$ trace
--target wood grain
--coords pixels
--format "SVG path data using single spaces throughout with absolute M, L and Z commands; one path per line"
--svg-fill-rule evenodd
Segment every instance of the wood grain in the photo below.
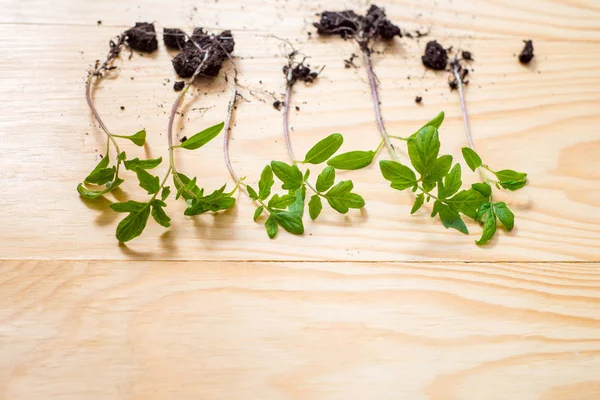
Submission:
M 0 263 L 0 398 L 8 400 L 51 399 L 398 399 L 596 399 L 600 393 L 600 272 L 596 263 L 386 263 L 140 262 L 29 261 Z
M 412 195 L 391 190 L 375 166 L 341 176 L 351 178 L 368 203 L 364 211 L 341 216 L 328 209 L 318 223 L 307 222 L 304 238 L 283 234 L 273 241 L 268 239 L 261 224 L 252 222 L 253 205 L 242 195 L 235 209 L 223 214 L 184 218 L 181 203 L 170 201 L 168 209 L 174 220 L 170 231 L 151 223 L 143 236 L 127 246 L 119 246 L 113 234 L 120 216 L 107 209 L 113 198 L 93 202 L 80 200 L 74 187 L 92 169 L 104 147 L 104 136 L 94 123 L 83 97 L 83 81 L 91 62 L 105 54 L 107 39 L 123 28 L 99 25 L 24 24 L 20 22 L 0 24 L 0 38 L 9 48 L 1 62 L 0 86 L 0 179 L 3 188 L 2 229 L 0 233 L 0 259 L 133 259 L 394 260 L 600 260 L 600 176 L 594 171 L 600 140 L 598 132 L 600 97 L 599 47 L 592 41 L 559 41 L 533 36 L 537 55 L 532 66 L 522 67 L 514 57 L 523 44 L 513 37 L 461 34 L 434 25 L 431 36 L 444 44 L 471 49 L 476 60 L 467 95 L 475 143 L 486 162 L 499 169 L 508 167 L 529 172 L 529 186 L 518 193 L 500 194 L 497 199 L 507 201 L 517 214 L 517 228 L 510 234 L 501 233 L 490 245 L 480 249 L 472 244 L 482 230 L 474 223 L 469 237 L 445 229 L 428 215 L 428 208 L 410 217 Z M 301 109 L 292 116 L 294 148 L 301 155 L 321 137 L 337 130 L 345 135 L 344 150 L 375 147 L 379 140 L 363 68 L 345 70 L 342 60 L 358 49 L 350 41 L 307 39 L 309 15 L 305 28 L 291 26 L 285 34 L 317 64 L 327 66 L 317 85 L 297 88 L 294 101 Z M 240 103 L 231 148 L 235 168 L 251 182 L 257 179 L 263 166 L 273 158 L 287 160 L 281 132 L 281 114 L 271 107 L 272 99 L 266 92 L 282 93 L 281 67 L 285 51 L 280 41 L 251 30 L 237 30 L 236 51 L 247 103 Z M 465 141 L 457 96 L 448 90 L 445 73 L 424 72 L 419 58 L 425 43 L 404 38 L 375 59 L 388 131 L 402 135 L 412 132 L 442 109 L 448 115 L 442 131 L 442 150 L 458 158 Z M 166 156 L 166 114 L 175 96 L 171 87 L 175 77 L 166 51 L 162 48 L 156 55 L 119 61 L 120 69 L 101 82 L 95 95 L 98 106 L 112 130 L 129 134 L 145 126 L 149 133 L 147 148 L 125 147 L 130 156 Z M 178 121 L 178 136 L 189 135 L 224 118 L 228 96 L 227 85 L 222 76 L 211 82 L 200 82 L 184 107 L 184 117 Z M 200 151 L 177 155 L 181 171 L 197 175 L 208 190 L 230 181 L 223 160 L 218 139 Z M 144 199 L 143 192 L 132 179 L 116 197 Z M 425 97 L 422 107 L 413 102 L 415 94 Z M 475 181 L 476 175 L 466 172 L 465 181 Z M 157 2 L 152 15 L 163 15 Z M 184 4 L 178 12 L 188 12 Z

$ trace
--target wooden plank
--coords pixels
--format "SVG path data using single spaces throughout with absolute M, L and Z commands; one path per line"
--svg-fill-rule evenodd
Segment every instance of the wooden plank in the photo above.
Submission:
M 54 399 L 290 399 L 595 399 L 600 393 L 600 272 L 598 263 L 373 263 L 125 262 L 32 261 L 0 263 L 0 397 L 7 400 Z
M 596 127 L 600 124 L 600 72 L 596 66 L 600 53 L 595 41 L 561 41 L 546 36 L 543 29 L 534 37 L 537 55 L 533 66 L 523 67 L 514 59 L 522 44 L 515 36 L 463 35 L 441 28 L 432 35 L 445 45 L 472 49 L 476 59 L 467 94 L 475 143 L 488 164 L 500 168 L 508 167 L 529 172 L 530 185 L 520 192 L 499 195 L 517 212 L 517 228 L 482 249 L 472 245 L 481 228 L 470 223 L 470 237 L 446 230 L 424 210 L 413 217 L 409 215 L 413 195 L 391 190 L 375 167 L 342 175 L 353 180 L 357 189 L 368 201 L 364 211 L 341 216 L 328 209 L 319 223 L 308 222 L 304 238 L 283 234 L 274 241 L 268 239 L 261 224 L 252 222 L 253 207 L 243 195 L 235 209 L 223 214 L 184 218 L 181 203 L 171 202 L 168 209 L 173 218 L 173 228 L 167 231 L 151 222 L 143 236 L 128 246 L 118 246 L 113 233 L 120 217 L 108 210 L 109 201 L 83 202 L 74 191 L 76 184 L 94 167 L 105 144 L 102 132 L 96 128 L 83 98 L 83 81 L 91 62 L 105 55 L 108 38 L 121 31 L 121 27 L 40 25 L 42 7 L 13 5 L 0 28 L 0 40 L 6 44 L 6 54 L 0 65 L 0 179 L 3 195 L 0 259 L 115 259 L 420 260 L 600 260 L 600 175 L 589 166 L 595 165 L 600 143 Z M 376 147 L 378 140 L 364 69 L 345 69 L 342 60 L 358 50 L 351 41 L 310 39 L 292 24 L 283 35 L 294 41 L 318 65 L 328 66 L 314 87 L 297 86 L 295 102 L 302 109 L 292 115 L 293 141 L 297 154 L 302 154 L 319 139 L 337 130 L 346 136 L 344 150 Z M 274 158 L 286 160 L 279 113 L 273 109 L 267 92 L 282 93 L 283 48 L 280 41 L 265 36 L 264 32 L 237 30 L 235 39 L 242 84 L 258 95 L 243 91 L 250 102 L 239 105 L 231 150 L 236 170 L 254 182 L 265 164 Z M 457 97 L 446 88 L 446 74 L 424 73 L 419 58 L 425 42 L 403 39 L 374 59 L 380 81 L 384 115 L 389 131 L 401 135 L 409 134 L 442 109 L 448 117 L 442 130 L 442 150 L 460 158 L 460 147 L 466 145 Z M 125 147 L 130 156 L 166 156 L 166 114 L 175 96 L 171 86 L 175 78 L 167 54 L 162 48 L 157 55 L 122 60 L 119 69 L 100 85 L 95 99 L 110 128 L 127 134 L 145 126 L 149 133 L 148 148 Z M 201 82 L 186 104 L 185 117 L 178 122 L 178 136 L 189 135 L 224 118 L 229 93 L 222 77 L 211 83 Z M 180 170 L 197 176 L 209 190 L 229 181 L 218 140 L 195 154 L 177 154 Z M 539 18 L 555 18 L 557 26 L 564 23 L 558 14 L 593 20 L 597 14 L 592 5 L 554 2 Z M 182 16 L 191 2 L 176 6 L 157 3 L 117 23 L 122 24 L 152 13 L 169 21 L 188 23 Z M 132 179 L 118 199 L 145 198 Z M 76 8 L 56 7 L 57 21 L 69 11 L 80 22 L 79 5 L 68 4 Z M 110 1 L 85 5 L 91 17 L 100 6 L 106 12 L 115 9 Z M 394 13 L 413 3 L 408 2 L 387 7 Z M 481 11 L 490 13 L 503 4 L 495 1 Z M 418 107 L 413 100 L 416 95 L 424 96 L 424 104 Z M 581 38 L 589 29 L 585 23 L 579 23 Z M 465 181 L 477 179 L 474 174 L 465 173 Z

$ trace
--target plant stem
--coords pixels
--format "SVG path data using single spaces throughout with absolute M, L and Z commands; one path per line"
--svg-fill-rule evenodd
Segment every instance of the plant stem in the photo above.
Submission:
M 466 137 L 470 148 L 474 151 L 476 151 L 470 132 L 469 125 L 468 112 L 467 114 L 466 104 L 463 87 L 463 83 L 458 70 L 459 65 L 458 62 L 452 62 L 452 70 L 454 75 L 457 82 L 458 91 L 461 108 L 465 130 Z M 477 167 L 484 182 L 488 181 L 486 173 L 482 167 Z M 490 194 L 490 202 L 492 201 L 492 197 Z
M 296 160 L 292 149 L 289 130 L 289 124 L 288 119 L 289 113 L 289 109 L 292 87 L 292 85 L 289 80 L 291 77 L 287 79 L 286 89 L 283 113 L 283 127 L 284 135 L 288 151 L 288 154 L 293 164 L 296 164 Z M 291 67 L 289 73 L 287 74 L 291 74 Z
M 230 133 L 230 126 L 236 101 L 237 101 L 237 83 L 235 82 L 236 78 L 234 78 L 234 85 L 232 91 L 231 98 L 229 102 L 228 109 L 227 117 L 225 121 L 224 128 L 225 134 L 224 132 L 223 150 L 225 161 L 230 174 L 232 178 L 237 184 L 240 180 L 235 172 L 231 163 L 230 155 L 229 151 Z
M 322 196 L 322 194 L 313 187 L 310 183 L 310 182 L 307 181 L 305 182 L 308 187 L 316 194 L 320 196 Z
M 85 94 L 87 103 L 95 118 L 98 122 L 100 126 L 107 136 L 108 139 L 112 142 L 115 147 L 117 154 L 120 154 L 120 149 L 117 142 L 103 121 L 98 112 L 93 102 L 91 95 L 91 88 L 93 79 L 99 68 L 93 73 L 91 73 L 87 81 L 86 85 Z M 108 155 L 108 144 L 107 146 L 107 157 Z
M 363 49 L 363 54 L 365 62 L 368 77 L 371 89 L 372 98 L 377 124 L 381 135 L 392 157 L 395 161 L 400 162 L 398 157 L 387 133 L 384 126 L 381 113 L 380 106 L 379 93 L 378 95 L 377 85 L 370 55 Z

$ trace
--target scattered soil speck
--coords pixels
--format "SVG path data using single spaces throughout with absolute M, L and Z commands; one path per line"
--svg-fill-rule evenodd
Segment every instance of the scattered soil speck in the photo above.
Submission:
M 125 110 L 125 107 L 124 106 L 120 106 L 121 111 L 122 110 Z
M 187 136 L 183 136 L 180 140 L 181 143 L 185 143 L 183 142 L 187 141 Z
M 284 103 L 278 100 L 277 100 L 273 102 L 273 107 L 278 110 L 280 110 L 282 105 L 284 104 Z
M 463 59 L 468 61 L 472 60 L 472 53 L 469 51 L 462 51 L 462 57 Z
M 300 111 L 300 107 L 299 106 L 295 106 L 296 110 L 296 111 Z
M 98 20 L 97 23 L 97 25 L 101 25 L 102 24 L 102 20 Z
M 173 86 L 173 87 L 175 91 L 179 91 L 183 90 L 183 89 L 185 85 L 184 81 L 176 81 Z
M 525 45 L 522 51 L 519 56 L 519 61 L 524 64 L 526 64 L 530 62 L 534 56 L 533 50 L 534 52 L 532 40 L 526 40 L 524 41 Z
M 448 59 L 447 50 L 442 47 L 438 42 L 434 40 L 427 43 L 424 55 L 422 57 L 422 62 L 425 66 L 434 70 L 445 70 L 446 68 Z
M 417 103 L 421 103 L 422 101 L 422 97 L 420 96 L 416 96 L 415 98 L 415 102 Z

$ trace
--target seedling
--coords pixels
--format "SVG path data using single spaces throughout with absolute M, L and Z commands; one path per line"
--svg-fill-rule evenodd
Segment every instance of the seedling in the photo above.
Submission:
M 229 153 L 229 129 L 227 129 L 224 141 L 224 150 L 225 160 L 232 177 L 237 183 L 257 205 L 253 220 L 258 221 L 264 213 L 267 217 L 264 224 L 269 237 L 274 239 L 280 227 L 292 234 L 300 235 L 304 233 L 303 217 L 306 204 L 307 190 L 314 192 L 308 203 L 309 216 L 313 220 L 318 218 L 323 208 L 323 198 L 337 212 L 345 214 L 351 209 L 359 209 L 365 206 L 364 198 L 353 192 L 354 185 L 351 180 L 335 182 L 335 168 L 330 165 L 324 168 L 318 176 L 314 185 L 309 181 L 310 169 L 302 171 L 298 166 L 306 164 L 318 165 L 330 160 L 343 144 L 343 136 L 336 132 L 320 141 L 309 150 L 302 161 L 296 161 L 291 143 L 288 118 L 293 86 L 300 80 L 311 83 L 317 78 L 319 73 L 311 70 L 304 59 L 298 63 L 293 60 L 298 53 L 294 50 L 288 57 L 288 63 L 283 70 L 286 77 L 286 92 L 283 107 L 283 131 L 291 164 L 280 161 L 273 161 L 264 167 L 257 188 L 243 182 L 244 178 L 238 178 L 231 164 Z M 229 128 L 237 97 L 237 77 L 236 76 L 225 127 Z M 281 183 L 282 193 L 273 193 L 272 189 L 275 183 L 275 176 Z
M 338 156 L 345 161 L 350 159 L 355 160 L 349 166 L 354 168 L 344 168 L 338 167 L 338 169 L 357 169 L 369 165 L 385 143 L 393 158 L 398 161 L 397 156 L 383 122 L 377 85 L 371 57 L 374 44 L 380 40 L 388 41 L 393 40 L 395 36 L 402 37 L 400 28 L 388 20 L 383 9 L 375 5 L 371 5 L 365 16 L 361 16 L 350 10 L 338 12 L 332 11 L 324 11 L 321 15 L 320 22 L 312 24 L 318 29 L 318 34 L 327 35 L 338 35 L 344 39 L 351 38 L 357 42 L 362 52 L 370 85 L 376 121 L 382 138 L 381 144 L 373 151 L 363 151 Z M 334 163 L 341 160 L 337 159 Z
M 165 200 L 171 195 L 170 186 L 165 186 L 168 179 L 171 175 L 176 191 L 176 199 L 183 198 L 187 205 L 184 215 L 189 216 L 198 215 L 209 211 L 215 212 L 231 208 L 235 203 L 233 195 L 237 189 L 237 185 L 231 192 L 225 192 L 226 185 L 208 195 L 204 195 L 204 190 L 198 187 L 196 177 L 190 178 L 177 170 L 175 162 L 175 149 L 180 148 L 188 150 L 195 150 L 205 145 L 222 131 L 224 123 L 217 124 L 198 133 L 176 146 L 173 142 L 173 124 L 178 108 L 192 84 L 200 74 L 212 73 L 216 67 L 216 59 L 221 57 L 226 48 L 233 51 L 233 39 L 229 33 L 228 39 L 221 36 L 208 35 L 202 32 L 202 35 L 192 36 L 186 44 L 188 49 L 181 52 L 195 55 L 186 61 L 185 68 L 191 64 L 195 64 L 195 70 L 183 89 L 178 95 L 172 107 L 168 122 L 167 135 L 169 150 L 169 166 L 162 180 L 146 171 L 159 165 L 163 159 L 140 161 L 133 160 L 125 162 L 126 167 L 136 172 L 141 187 L 147 191 L 151 198 L 144 202 L 130 201 L 111 204 L 113 211 L 130 213 L 119 224 L 116 231 L 116 237 L 121 242 L 126 242 L 140 235 L 145 228 L 148 219 L 151 214 L 157 223 L 165 227 L 170 227 L 170 218 L 163 209 L 167 206 Z M 181 63 L 173 61 L 176 70 Z M 222 44 L 226 40 L 231 41 L 226 45 Z M 197 63 L 197 56 L 201 57 Z
M 118 36 L 115 40 L 109 40 L 110 49 L 105 60 L 101 63 L 97 62 L 95 68 L 89 73 L 85 88 L 85 95 L 87 103 L 95 118 L 107 137 L 106 152 L 98 164 L 77 188 L 81 196 L 88 199 L 94 199 L 102 196 L 112 191 L 121 185 L 124 181 L 119 175 L 121 164 L 126 163 L 126 154 L 120 150 L 117 138 L 131 140 L 136 146 L 144 146 L 147 131 L 143 129 L 130 136 L 120 135 L 111 133 L 98 112 L 92 99 L 92 89 L 94 81 L 98 82 L 104 75 L 117 67 L 112 65 L 113 61 L 118 57 L 123 47 L 128 46 L 132 49 L 147 52 L 151 52 L 157 49 L 156 35 L 153 24 L 145 23 L 136 23 L 136 25 Z M 110 163 L 110 147 L 112 143 L 116 154 L 115 164 L 109 167 Z M 88 185 L 94 185 L 98 188 L 90 189 Z

